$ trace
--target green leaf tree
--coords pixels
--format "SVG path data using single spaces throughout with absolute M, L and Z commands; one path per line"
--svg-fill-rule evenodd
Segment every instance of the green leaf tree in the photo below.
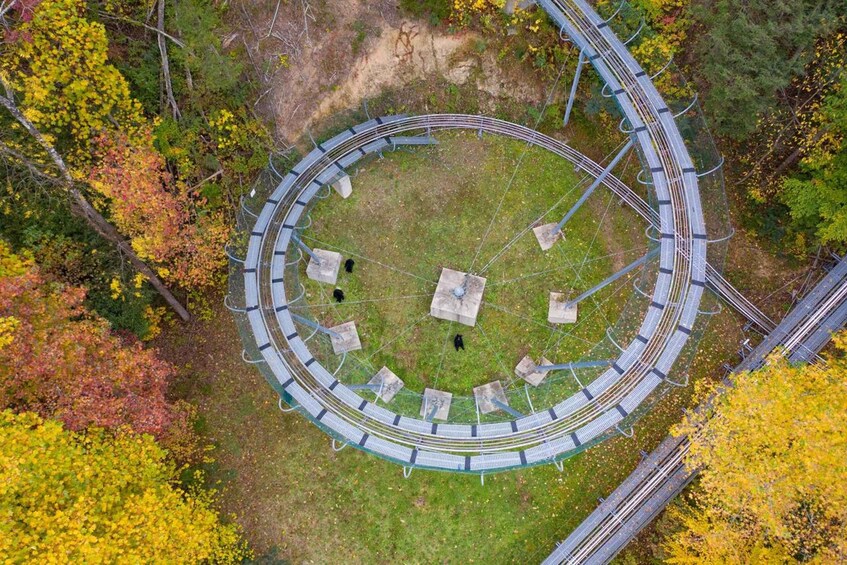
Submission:
M 801 161 L 799 175 L 784 180 L 782 199 L 789 206 L 792 218 L 798 228 L 813 231 L 823 244 L 847 244 L 847 76 L 843 76 L 836 90 L 826 98 L 821 107 L 820 141 Z
M 693 13 L 702 26 L 696 46 L 699 75 L 708 83 L 709 91 L 705 106 L 717 133 L 740 140 L 755 131 L 761 115 L 774 106 L 777 92 L 789 85 L 792 79 L 802 73 L 805 65 L 812 56 L 815 39 L 831 32 L 843 16 L 843 2 L 839 0 L 707 0 L 695 6 Z

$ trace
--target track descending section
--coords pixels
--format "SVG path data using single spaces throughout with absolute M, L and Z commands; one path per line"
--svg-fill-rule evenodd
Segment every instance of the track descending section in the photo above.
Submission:
M 658 204 L 659 270 L 648 310 L 636 336 L 607 370 L 583 390 L 545 410 L 506 422 L 477 424 L 442 424 L 397 414 L 363 398 L 332 376 L 312 355 L 288 308 L 294 300 L 285 285 L 286 257 L 291 257 L 298 223 L 318 191 L 362 157 L 403 142 L 410 136 L 428 135 L 443 129 L 469 129 L 503 135 L 568 153 L 567 146 L 524 127 L 482 116 L 454 115 L 395 116 L 370 120 L 319 145 L 285 177 L 264 205 L 250 233 L 243 271 L 245 312 L 260 360 L 272 374 L 284 398 L 334 438 L 409 467 L 482 473 L 556 461 L 610 435 L 656 388 L 665 385 L 674 363 L 692 331 L 706 282 L 706 231 L 698 193 L 697 174 L 670 111 L 642 69 L 602 19 L 584 2 L 541 2 L 585 54 L 614 93 L 643 162 L 647 164 Z
M 544 564 L 606 564 L 655 517 L 697 474 L 685 468 L 684 461 L 690 446 L 689 436 L 678 437 L 668 436 L 654 451 L 645 458 L 627 479 L 608 497 L 545 559 Z M 734 369 L 733 374 L 762 367 L 770 353 L 779 352 L 793 361 L 817 360 L 817 354 L 829 340 L 832 332 L 842 328 L 847 318 L 847 259 L 841 259 L 837 265 L 821 279 L 817 285 L 743 361 Z

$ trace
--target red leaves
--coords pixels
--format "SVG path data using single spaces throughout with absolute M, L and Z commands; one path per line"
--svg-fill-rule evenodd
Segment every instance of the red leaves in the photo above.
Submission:
M 179 242 L 181 228 L 188 220 L 187 199 L 166 169 L 163 157 L 153 148 L 148 135 L 142 144 L 133 144 L 123 133 L 103 133 L 94 140 L 98 150 L 99 163 L 90 171 L 89 179 L 93 187 L 99 192 L 110 199 L 113 219 L 124 234 L 133 238 L 133 246 L 140 255 L 162 263 L 173 255 Z
M 223 246 L 229 236 L 229 229 L 220 215 L 192 217 L 197 204 L 192 199 L 191 191 L 184 183 L 176 181 L 166 169 L 164 157 L 153 147 L 148 132 L 140 143 L 133 143 L 122 133 L 103 133 L 94 140 L 98 148 L 98 164 L 90 171 L 89 180 L 92 187 L 110 200 L 112 217 L 120 231 L 131 238 L 133 247 L 142 258 L 151 259 L 164 268 L 159 270 L 162 276 L 188 289 L 197 289 L 214 285 L 214 275 L 224 263 Z
M 11 4 L 10 10 L 16 13 L 18 22 L 25 23 L 31 21 L 34 15 L 36 7 L 40 4 L 42 0 L 14 0 Z M 22 31 L 7 28 L 3 37 L 4 43 L 15 43 L 19 41 L 32 42 L 32 34 L 28 31 Z
M 20 20 L 24 22 L 31 21 L 36 7 L 40 4 L 42 0 L 15 0 L 12 4 L 12 10 L 16 11 Z
M 124 346 L 120 339 L 112 334 L 106 321 L 87 311 L 83 305 L 84 289 L 61 286 L 42 280 L 34 268 L 25 273 L 0 276 L 0 316 L 13 316 L 18 322 L 12 342 L 0 350 L 0 404 L 20 410 L 30 410 L 62 420 L 70 429 L 80 430 L 92 425 L 108 428 L 130 425 L 135 431 L 163 437 L 172 426 L 183 427 L 185 415 L 166 399 L 167 386 L 176 371 L 171 365 L 157 358 L 154 351 L 145 349 L 138 342 Z

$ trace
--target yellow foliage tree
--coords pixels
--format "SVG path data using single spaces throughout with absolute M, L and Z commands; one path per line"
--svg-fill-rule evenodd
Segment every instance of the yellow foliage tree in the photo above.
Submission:
M 0 558 L 5 562 L 67 562 L 90 563 L 142 562 L 183 563 L 203 561 L 237 562 L 248 556 L 234 526 L 221 524 L 211 505 L 211 491 L 184 492 L 173 485 L 175 470 L 151 437 L 126 433 L 112 436 L 94 429 L 84 434 L 65 431 L 60 423 L 28 413 L 17 415 L 5 410 L 0 415 L 0 514 Z
M 25 115 L 37 128 L 57 141 L 68 141 L 71 145 L 70 156 L 78 160 L 85 158 L 89 139 L 98 131 L 117 122 L 124 132 L 136 132 L 143 122 L 140 104 L 131 97 L 128 84 L 119 71 L 108 62 L 108 40 L 104 26 L 86 19 L 86 4 L 84 0 L 44 0 L 33 13 L 32 20 L 21 23 L 13 32 L 8 32 L 0 64 L 0 70 L 6 83 L 22 96 L 21 107 Z
M 735 387 L 718 396 L 710 413 L 691 414 L 675 433 L 688 433 L 692 439 L 687 466 L 701 469 L 699 488 L 694 494 L 695 505 L 675 511 L 684 528 L 664 544 L 670 563 L 834 562 L 847 551 L 847 434 L 843 421 L 847 410 L 847 337 L 841 336 L 834 339 L 841 354 L 820 365 L 790 365 L 783 357 L 773 357 L 763 369 L 737 376 Z
M 23 275 L 31 269 L 33 264 L 30 258 L 3 252 L 5 251 L 4 243 L 0 240 L 0 278 L 7 277 L 15 277 Z M 0 350 L 9 345 L 15 340 L 15 332 L 21 323 L 15 316 L 0 316 Z

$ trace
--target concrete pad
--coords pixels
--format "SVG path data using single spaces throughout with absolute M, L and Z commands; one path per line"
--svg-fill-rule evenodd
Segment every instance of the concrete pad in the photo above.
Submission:
M 447 420 L 449 415 L 450 407 L 452 400 L 452 393 L 437 390 L 429 388 L 425 388 L 421 407 L 420 416 L 425 419 L 427 418 L 434 407 L 438 407 L 433 419 Z
M 569 324 L 576 323 L 578 311 L 578 304 L 569 308 L 566 306 L 567 300 L 563 293 L 551 292 L 549 301 L 548 322 L 554 324 Z
M 508 401 L 500 381 L 500 380 L 476 387 L 473 390 L 475 399 L 480 412 L 485 415 L 502 409 L 493 403 L 491 399 L 496 399 L 501 403 L 508 406 Z
M 370 385 L 382 385 L 381 391 L 378 395 L 380 399 L 387 403 L 391 401 L 404 386 L 404 382 L 395 374 L 384 365 L 369 382 Z
M 556 231 L 557 223 L 551 223 L 538 226 L 533 228 L 533 232 L 542 250 L 545 251 L 553 247 L 558 240 L 564 238 L 563 234 L 561 230 Z
M 349 175 L 344 175 L 337 180 L 332 183 L 332 188 L 343 198 L 348 198 L 352 193 L 352 189 L 351 180 Z
M 515 368 L 515 374 L 533 386 L 537 387 L 543 380 L 549 371 L 536 369 L 538 365 L 553 365 L 550 361 L 544 357 L 541 358 L 540 362 L 536 364 L 529 356 L 525 356 L 518 364 Z
M 341 254 L 331 251 L 319 249 L 313 249 L 314 254 L 320 258 L 320 263 L 311 256 L 307 266 L 306 273 L 309 278 L 316 281 L 325 283 L 335 285 L 343 258 Z
M 363 349 L 356 328 L 355 322 L 351 321 L 329 328 L 334 333 L 330 335 L 332 345 L 334 353 L 338 354 Z
M 430 315 L 437 318 L 454 321 L 470 326 L 474 326 L 479 311 L 486 282 L 486 278 L 471 275 L 450 269 L 444 268 L 441 273 L 436 290 L 431 303 Z

